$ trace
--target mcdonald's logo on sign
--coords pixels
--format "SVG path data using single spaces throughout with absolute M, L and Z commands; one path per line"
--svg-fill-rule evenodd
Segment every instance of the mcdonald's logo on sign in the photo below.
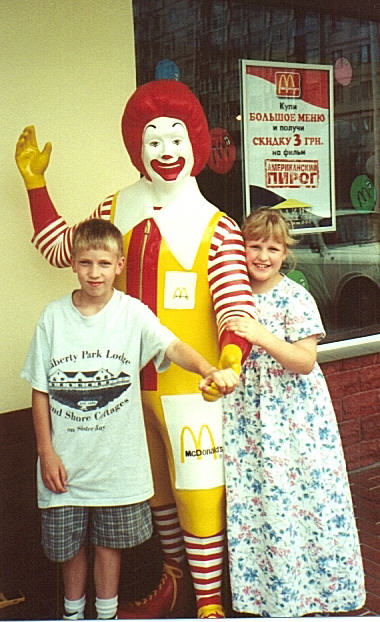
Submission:
M 276 95 L 279 97 L 301 97 L 301 75 L 296 72 L 292 72 L 276 72 L 275 75 Z
M 203 424 L 200 428 L 197 438 L 192 428 L 186 425 L 182 428 L 180 442 L 181 461 L 183 464 L 186 458 L 195 458 L 199 460 L 204 456 L 212 455 L 217 460 L 217 454 L 223 454 L 223 447 L 221 446 L 216 447 L 213 435 L 208 424 Z M 185 449 L 185 435 L 187 431 L 193 441 L 194 449 Z M 211 446 L 204 448 L 202 446 L 202 441 L 204 437 L 204 432 L 207 432 Z
M 177 309 L 181 310 L 188 309 L 194 309 L 195 305 L 197 273 L 188 271 L 166 271 L 165 275 L 164 296 L 164 309 Z
M 186 287 L 177 287 L 174 292 L 173 298 L 182 298 L 189 299 L 189 295 Z

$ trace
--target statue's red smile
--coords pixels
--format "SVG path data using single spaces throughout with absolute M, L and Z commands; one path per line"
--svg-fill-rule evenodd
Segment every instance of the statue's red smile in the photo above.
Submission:
M 155 159 L 151 161 L 151 166 L 154 171 L 158 174 L 166 181 L 171 181 L 176 179 L 183 168 L 185 163 L 185 159 L 183 157 L 179 157 L 175 162 L 168 162 L 166 163 Z

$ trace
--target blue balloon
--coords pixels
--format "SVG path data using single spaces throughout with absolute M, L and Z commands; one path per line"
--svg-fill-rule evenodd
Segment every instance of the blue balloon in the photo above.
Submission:
M 180 80 L 180 72 L 178 67 L 175 62 L 168 59 L 163 59 L 156 64 L 155 70 L 155 74 L 154 76 L 156 80 L 163 79 L 167 79 Z

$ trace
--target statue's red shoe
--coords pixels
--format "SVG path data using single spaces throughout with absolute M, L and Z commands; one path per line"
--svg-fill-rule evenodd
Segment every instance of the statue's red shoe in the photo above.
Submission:
M 119 619 L 152 619 L 172 617 L 178 598 L 179 593 L 181 590 L 184 573 L 178 564 L 165 562 L 162 576 L 159 585 L 153 592 L 143 599 L 135 602 L 120 602 L 117 614 Z

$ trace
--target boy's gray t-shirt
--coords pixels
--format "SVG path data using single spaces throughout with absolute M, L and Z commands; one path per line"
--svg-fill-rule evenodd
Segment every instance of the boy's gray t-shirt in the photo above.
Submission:
M 51 303 L 44 309 L 38 322 L 21 376 L 30 382 L 33 388 L 49 394 L 53 444 L 66 469 L 68 478 L 67 493 L 56 494 L 47 489 L 42 481 L 38 462 L 37 469 L 38 491 L 38 507 L 43 508 L 67 505 L 98 506 L 131 504 L 148 499 L 154 494 L 141 401 L 139 372 L 153 358 L 157 371 L 164 371 L 170 363 L 165 357 L 166 348 L 177 337 L 163 325 L 145 304 L 115 289 L 111 300 L 96 315 L 82 316 L 72 303 L 71 294 Z

